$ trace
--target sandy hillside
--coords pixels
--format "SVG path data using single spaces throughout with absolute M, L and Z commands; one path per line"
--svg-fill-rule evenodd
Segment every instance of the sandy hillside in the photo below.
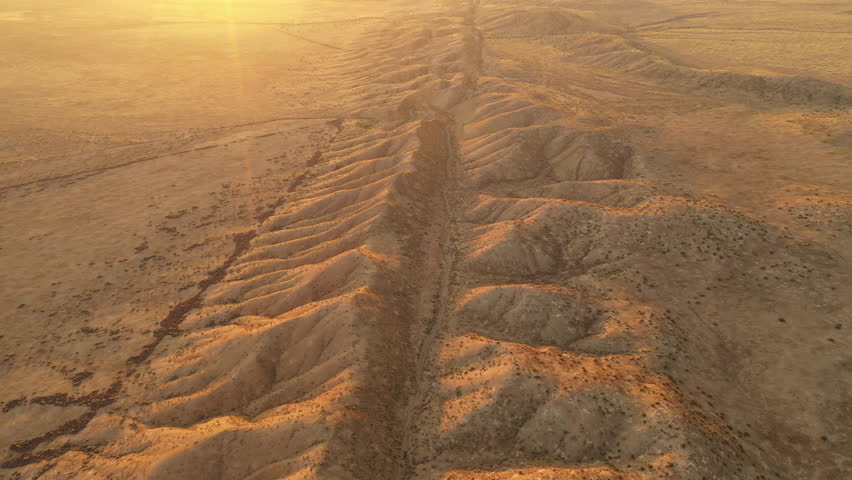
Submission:
M 0 479 L 459 480 L 843 479 L 852 476 L 852 61 L 852 4 L 784 0 L 776 2 L 377 0 L 221 0 L 88 2 L 8 0 L 0 8 L 0 388 Z

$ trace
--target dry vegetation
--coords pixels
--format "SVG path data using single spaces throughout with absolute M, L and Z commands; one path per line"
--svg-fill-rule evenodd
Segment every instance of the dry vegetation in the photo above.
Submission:
M 852 315 L 852 60 L 852 11 L 838 3 L 795 2 L 553 1 L 188 1 L 89 7 L 56 1 L 37 4 L 14 0 L 0 11 L 0 109 L 0 323 L 0 479 L 27 479 L 554 479 L 840 479 L 852 475 L 850 319 Z

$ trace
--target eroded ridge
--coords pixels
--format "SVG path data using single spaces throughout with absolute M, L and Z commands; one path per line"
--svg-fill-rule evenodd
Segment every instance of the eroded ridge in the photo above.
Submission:
M 87 469 L 107 478 L 302 479 L 729 479 L 778 477 L 771 463 L 780 457 L 749 440 L 752 433 L 732 424 L 711 394 L 684 383 L 682 373 L 692 367 L 709 376 L 727 372 L 723 337 L 711 333 L 720 316 L 702 317 L 703 292 L 729 284 L 758 284 L 768 269 L 791 285 L 754 300 L 727 291 L 732 302 L 758 302 L 783 295 L 831 306 L 835 299 L 821 292 L 807 292 L 796 282 L 807 274 L 806 261 L 833 262 L 761 222 L 716 203 L 682 196 L 645 177 L 648 154 L 619 128 L 588 113 L 598 106 L 584 94 L 525 84 L 522 75 L 504 78 L 506 67 L 490 39 L 571 34 L 617 36 L 618 29 L 574 11 L 551 6 L 525 8 L 521 15 L 503 2 L 449 1 L 441 12 L 384 21 L 344 54 L 331 72 L 351 98 L 352 114 L 269 216 L 177 330 L 159 340 L 116 401 L 98 412 L 79 433 L 45 442 L 39 449 L 67 448 L 55 461 L 25 466 L 22 475 L 69 479 Z M 683 329 L 712 331 L 697 340 Z M 699 281 L 684 274 L 690 271 L 710 272 Z
M 455 259 L 450 279 L 435 317 L 441 327 L 421 353 L 424 365 L 409 415 L 417 416 L 406 444 L 403 478 L 441 479 L 504 478 L 768 478 L 772 469 L 718 411 L 698 405 L 695 391 L 685 390 L 674 376 L 676 362 L 686 358 L 683 331 L 677 331 L 666 301 L 648 292 L 676 280 L 664 278 L 666 264 L 717 272 L 735 270 L 738 256 L 756 255 L 763 248 L 788 251 L 787 262 L 807 253 L 790 244 L 783 234 L 718 204 L 681 197 L 643 179 L 644 153 L 616 129 L 577 120 L 550 101 L 543 87 L 531 95 L 521 82 L 495 77 L 500 60 L 487 46 L 488 28 L 525 25 L 502 7 L 472 3 L 465 22 L 478 71 L 467 73 L 465 100 L 448 112 L 457 122 L 457 189 L 453 232 L 444 248 Z M 523 14 L 553 28 L 602 29 L 572 13 L 560 18 L 552 8 L 527 8 Z M 712 288 L 709 280 L 696 288 Z
M 463 49 L 462 26 L 452 17 L 440 17 L 421 30 L 408 25 L 381 27 L 363 41 L 371 54 L 342 53 L 336 71 L 352 81 L 343 85 L 355 99 L 357 120 L 340 121 L 337 136 L 282 198 L 280 206 L 256 228 L 251 244 L 231 263 L 224 277 L 209 289 L 178 330 L 157 342 L 117 402 L 100 412 L 77 436 L 57 438 L 69 451 L 50 463 L 26 466 L 25 472 L 43 471 L 44 477 L 67 478 L 85 467 L 104 476 L 115 475 L 125 478 L 218 478 L 222 479 L 313 478 L 395 478 L 399 465 L 403 408 L 414 360 L 411 352 L 420 328 L 412 328 L 420 292 L 432 282 L 418 271 L 439 243 L 429 232 L 430 220 L 442 231 L 444 218 L 429 220 L 432 213 L 446 210 L 444 194 L 453 123 L 440 109 L 458 100 L 465 73 L 448 58 Z
M 666 56 L 637 40 L 635 34 L 649 28 L 653 29 L 655 25 L 639 25 L 635 29 L 609 22 L 606 16 L 585 9 L 579 5 L 562 7 L 542 2 L 534 2 L 526 8 L 520 8 L 513 2 L 504 0 L 488 1 L 480 16 L 486 38 L 498 40 L 534 39 L 547 48 L 553 48 L 559 52 L 558 61 L 588 69 L 616 73 L 623 78 L 633 78 L 650 82 L 658 82 L 676 90 L 737 99 L 786 104 L 807 104 L 831 107 L 852 105 L 852 90 L 846 86 L 817 79 L 801 76 L 749 73 L 732 70 L 706 69 L 687 65 Z M 593 88 L 607 81 L 596 75 L 592 75 L 593 82 L 584 86 Z
M 467 275 L 452 286 L 446 324 L 429 353 L 431 386 L 425 390 L 415 446 L 407 453 L 411 461 L 410 478 L 492 478 L 500 471 L 507 479 L 530 469 L 550 469 L 551 478 L 657 478 L 661 475 L 688 478 L 723 474 L 741 460 L 735 439 L 711 419 L 691 409 L 681 390 L 655 366 L 649 353 L 659 348 L 661 314 L 640 299 L 596 288 L 598 271 L 636 253 L 644 239 L 630 234 L 652 225 L 685 200 L 645 197 L 642 183 L 629 181 L 637 151 L 604 130 L 584 131 L 563 123 L 559 113 L 515 93 L 492 93 L 487 90 L 510 88 L 496 79 L 482 79 L 478 86 L 483 90 L 470 106 L 472 113 L 463 130 L 461 169 L 473 200 L 459 219 L 462 257 L 456 267 Z M 625 243 L 616 251 L 604 250 L 610 237 Z
M 340 476 L 391 475 L 395 451 L 395 410 L 406 370 L 406 262 L 417 241 L 406 234 L 429 201 L 430 180 L 426 159 L 440 156 L 443 126 L 436 120 L 406 122 L 369 141 L 363 137 L 378 132 L 344 124 L 340 137 L 316 167 L 317 173 L 303 183 L 301 196 L 264 223 L 252 247 L 231 270 L 227 278 L 205 299 L 205 305 L 189 323 L 190 332 L 152 365 L 151 380 L 167 378 L 171 381 L 144 394 L 151 403 L 140 410 L 138 418 L 148 426 L 208 431 L 201 443 L 163 463 L 153 475 L 169 479 L 201 464 L 210 465 L 209 478 L 284 477 L 291 475 Z M 253 450 L 281 445 L 252 465 L 240 465 L 241 448 L 228 448 L 222 443 L 238 442 Z

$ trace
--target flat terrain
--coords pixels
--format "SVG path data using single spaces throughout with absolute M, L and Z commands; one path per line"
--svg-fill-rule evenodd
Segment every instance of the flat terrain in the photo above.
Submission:
M 188 0 L 93 2 L 9 0 L 0 7 L 0 420 L 0 479 L 27 479 L 482 479 L 838 479 L 852 476 L 852 59 L 852 5 L 817 1 L 494 1 Z

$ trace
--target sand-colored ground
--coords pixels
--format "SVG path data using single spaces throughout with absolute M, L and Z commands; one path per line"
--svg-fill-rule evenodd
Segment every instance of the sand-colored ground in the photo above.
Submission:
M 491 1 L 208 0 L 107 3 L 14 0 L 0 7 L 0 333 L 0 479 L 658 479 L 841 479 L 852 475 L 852 321 L 852 59 L 852 7 L 839 2 Z

